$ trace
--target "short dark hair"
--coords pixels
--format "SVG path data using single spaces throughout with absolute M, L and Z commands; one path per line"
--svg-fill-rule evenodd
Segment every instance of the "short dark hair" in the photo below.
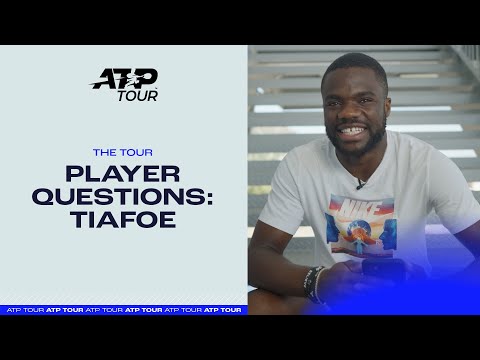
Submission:
M 324 82 L 327 75 L 331 72 L 338 69 L 356 67 L 368 68 L 374 71 L 377 78 L 379 82 L 385 91 L 385 95 L 388 95 L 388 87 L 387 76 L 385 71 L 378 61 L 371 57 L 365 54 L 361 53 L 357 53 L 348 53 L 341 56 L 332 62 L 324 73 L 321 84 L 321 90 L 323 93 Z

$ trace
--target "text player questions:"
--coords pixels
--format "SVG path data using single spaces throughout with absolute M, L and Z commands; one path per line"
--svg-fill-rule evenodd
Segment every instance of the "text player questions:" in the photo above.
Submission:
M 135 224 L 142 228 L 175 228 L 175 211 L 155 211 L 145 210 L 138 212 L 129 208 L 125 211 L 104 211 L 98 212 L 91 210 L 93 206 L 102 207 L 111 205 L 116 206 L 144 206 L 151 207 L 161 205 L 165 207 L 171 205 L 180 206 L 184 205 L 197 206 L 213 204 L 213 194 L 198 187 L 192 187 L 186 188 L 180 187 L 180 166 L 172 165 L 110 165 L 102 169 L 95 168 L 90 165 L 65 165 L 65 183 L 75 183 L 89 184 L 82 187 L 68 188 L 52 188 L 43 187 L 35 189 L 32 193 L 32 199 L 35 204 L 45 206 L 82 206 L 82 209 L 74 209 L 69 212 L 75 220 L 75 227 L 101 228 L 105 226 L 115 228 L 124 228 L 131 224 Z M 120 149 L 119 156 L 152 156 L 154 152 L 150 149 Z M 117 156 L 114 149 L 94 149 L 96 156 Z M 132 187 L 121 187 L 121 183 L 131 183 Z M 146 184 L 150 185 L 146 189 L 140 186 Z M 155 183 L 162 183 L 160 188 Z M 94 188 L 98 183 L 101 187 Z

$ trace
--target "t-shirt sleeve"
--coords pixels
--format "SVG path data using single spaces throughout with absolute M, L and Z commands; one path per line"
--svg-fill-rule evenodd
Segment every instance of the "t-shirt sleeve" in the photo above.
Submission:
M 290 152 L 280 163 L 277 168 L 271 183 L 271 190 L 266 204 L 259 216 L 259 220 L 267 224 L 290 234 L 294 235 L 303 219 L 304 211 L 300 199 L 297 184 L 295 180 L 296 176 L 295 172 L 299 165 L 294 158 L 295 156 Z
M 453 161 L 437 150 L 432 150 L 431 157 L 429 163 L 429 194 L 430 200 L 437 214 L 445 227 L 453 234 L 455 234 L 467 228 L 480 220 L 480 205 L 473 195 L 463 174 Z

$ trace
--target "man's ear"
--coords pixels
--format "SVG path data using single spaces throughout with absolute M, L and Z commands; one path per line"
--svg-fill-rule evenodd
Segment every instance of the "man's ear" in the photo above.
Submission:
M 385 109 L 384 107 L 385 112 L 385 116 L 388 118 L 390 114 L 391 108 L 391 98 L 388 98 L 388 96 L 385 100 Z

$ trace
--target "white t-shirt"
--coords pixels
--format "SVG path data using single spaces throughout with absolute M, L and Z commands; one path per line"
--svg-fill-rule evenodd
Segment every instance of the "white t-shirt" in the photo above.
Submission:
M 305 218 L 312 227 L 315 235 L 315 263 L 331 267 L 337 261 L 360 260 L 366 257 L 391 257 L 400 258 L 423 266 L 428 273 L 432 270 L 428 260 L 425 236 L 426 216 L 434 209 L 445 227 L 454 235 L 480 220 L 480 205 L 473 196 L 463 175 L 456 165 L 447 157 L 430 145 L 414 137 L 405 134 L 387 131 L 387 146 L 385 154 L 379 166 L 361 189 L 357 190 L 358 180 L 343 167 L 336 156 L 334 147 L 326 136 L 296 148 L 289 152 L 279 165 L 272 181 L 272 188 L 265 206 L 259 217 L 260 221 L 293 235 Z

